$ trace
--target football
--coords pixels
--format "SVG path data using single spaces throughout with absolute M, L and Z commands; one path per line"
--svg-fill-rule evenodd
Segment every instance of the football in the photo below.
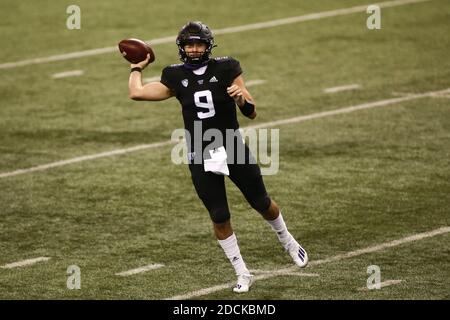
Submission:
M 150 54 L 150 58 L 149 63 L 151 63 L 155 60 L 155 56 L 153 51 L 149 44 L 141 40 L 133 38 L 125 39 L 119 42 L 118 46 L 120 52 L 125 59 L 134 64 L 142 61 L 146 59 L 147 54 Z

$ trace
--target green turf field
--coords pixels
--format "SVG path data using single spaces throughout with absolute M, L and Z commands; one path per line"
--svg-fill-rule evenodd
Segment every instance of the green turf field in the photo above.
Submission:
M 3 174 L 73 158 L 169 140 L 173 129 L 182 128 L 181 110 L 176 99 L 156 103 L 131 101 L 128 97 L 129 66 L 117 51 L 93 56 L 0 69 L 0 266 L 37 257 L 51 257 L 48 261 L 15 268 L 0 268 L 0 299 L 165 299 L 174 297 L 200 299 L 450 299 L 450 91 L 439 95 L 427 95 L 372 108 L 272 127 L 280 130 L 280 162 L 278 174 L 264 177 L 268 191 L 281 207 L 290 231 L 308 251 L 311 263 L 305 270 L 273 275 L 293 265 L 267 224 L 253 211 L 235 186 L 227 180 L 228 196 L 233 223 L 247 267 L 267 272 L 256 275 L 271 275 L 256 281 L 248 294 L 235 295 L 228 287 L 201 295 L 199 291 L 235 281 L 234 271 L 214 238 L 208 214 L 194 191 L 187 166 L 175 166 L 170 159 L 172 144 L 31 172 L 7 176 Z M 381 30 L 367 30 L 365 11 L 253 30 L 217 35 L 214 56 L 230 55 L 241 61 L 245 80 L 266 80 L 249 88 L 257 104 L 258 117 L 252 121 L 239 116 L 241 127 L 430 92 L 450 89 L 450 6 L 448 0 L 432 0 L 381 8 Z M 212 30 L 369 4 L 365 1 L 347 0 L 293 1 L 268 2 L 255 0 L 214 2 L 197 0 L 181 6 L 179 1 L 76 1 L 81 9 L 81 30 L 66 30 L 68 1 L 5 1 L 0 4 L 0 64 L 112 46 L 125 38 L 156 39 L 175 35 L 180 27 L 189 20 L 203 20 Z M 154 45 L 157 61 L 145 70 L 144 77 L 157 77 L 164 66 L 179 62 L 175 43 Z M 382 281 L 398 280 L 402 282 L 376 290 L 365 291 L 369 265 L 379 265 Z M 67 289 L 67 267 L 75 264 L 81 269 L 81 290 Z M 159 262 L 165 267 L 121 278 L 117 273 Z M 360 89 L 324 94 L 325 88 L 359 83 Z M 84 70 L 84 75 L 53 80 L 52 74 L 73 70 Z M 418 234 L 428 236 L 389 247 L 382 244 Z M 371 252 L 354 254 L 357 249 L 376 248 Z M 428 234 L 442 227 L 440 234 Z

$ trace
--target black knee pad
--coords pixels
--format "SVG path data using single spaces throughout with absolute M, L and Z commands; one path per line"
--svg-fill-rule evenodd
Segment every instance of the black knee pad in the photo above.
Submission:
M 271 202 L 271 201 L 270 197 L 266 195 L 266 196 L 251 200 L 250 203 L 252 207 L 253 208 L 260 213 L 265 213 L 269 209 Z
M 227 207 L 214 207 L 209 210 L 209 214 L 213 222 L 218 224 L 221 223 L 225 222 L 230 219 L 230 213 Z

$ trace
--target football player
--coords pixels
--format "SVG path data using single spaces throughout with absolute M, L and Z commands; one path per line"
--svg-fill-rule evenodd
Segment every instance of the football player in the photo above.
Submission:
M 145 61 L 132 65 L 129 81 L 129 95 L 132 100 L 159 101 L 174 97 L 180 102 L 185 128 L 193 139 L 186 139 L 189 153 L 189 167 L 194 187 L 199 197 L 208 211 L 213 224 L 215 236 L 235 270 L 238 277 L 237 283 L 233 290 L 239 293 L 248 291 L 253 279 L 241 255 L 237 240 L 230 222 L 230 215 L 225 188 L 224 175 L 227 175 L 240 190 L 253 208 L 260 213 L 275 232 L 282 245 L 299 267 L 305 267 L 308 262 L 308 256 L 306 252 L 288 231 L 278 206 L 268 195 L 262 178 L 260 169 L 248 148 L 238 133 L 230 138 L 226 133 L 227 129 L 237 130 L 239 126 L 236 111 L 236 105 L 244 116 L 253 119 L 257 116 L 253 99 L 245 85 L 240 64 L 237 60 L 230 57 L 211 58 L 211 53 L 214 46 L 214 39 L 209 27 L 201 22 L 193 21 L 183 26 L 179 32 L 176 41 L 182 63 L 169 66 L 163 69 L 160 82 L 153 82 L 143 85 L 140 72 L 148 65 L 149 55 Z M 205 154 L 206 143 L 202 135 L 209 129 L 216 129 L 223 134 L 222 145 L 228 155 L 226 172 L 207 171 Z M 201 128 L 200 135 L 196 134 L 196 126 Z M 229 148 L 229 140 L 233 142 Z M 237 161 L 239 157 L 245 161 Z M 214 152 L 221 148 L 214 148 Z

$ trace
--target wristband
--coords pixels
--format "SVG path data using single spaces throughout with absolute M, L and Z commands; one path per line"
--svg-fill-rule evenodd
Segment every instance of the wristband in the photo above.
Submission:
M 255 109 L 255 108 L 254 104 L 251 103 L 246 100 L 244 105 L 241 107 L 240 108 L 241 111 L 244 116 L 248 117 L 254 113 Z
M 134 71 L 142 72 L 142 68 L 138 67 L 135 67 L 131 68 L 131 69 L 130 73 Z

